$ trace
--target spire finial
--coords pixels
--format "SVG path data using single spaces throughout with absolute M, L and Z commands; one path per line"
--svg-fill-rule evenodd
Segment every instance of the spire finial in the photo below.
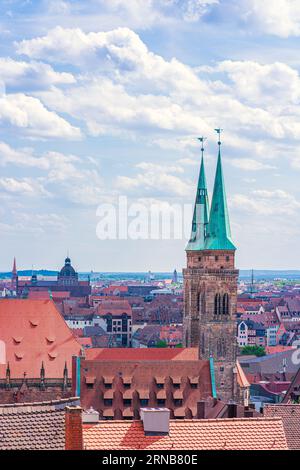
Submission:
M 215 130 L 217 133 L 219 137 L 218 144 L 220 149 L 221 143 L 221 132 L 224 130 L 220 128 L 216 128 Z
M 204 149 L 204 142 L 207 138 L 203 136 L 197 138 L 201 143 L 201 153 L 203 159 Z

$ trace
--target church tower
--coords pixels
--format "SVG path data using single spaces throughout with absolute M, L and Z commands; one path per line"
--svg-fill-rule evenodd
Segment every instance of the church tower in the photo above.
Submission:
M 203 144 L 204 138 L 200 138 L 202 157 L 192 224 L 192 233 L 186 249 L 187 257 L 187 267 L 183 270 L 184 282 L 184 341 L 186 347 L 199 347 L 199 358 L 213 361 L 217 394 L 219 398 L 226 401 L 236 398 L 237 393 L 235 368 L 236 358 L 236 326 L 235 317 L 237 305 L 237 290 L 238 272 L 235 268 L 235 247 L 232 241 L 231 236 L 224 181 L 222 168 L 220 135 L 221 129 L 217 129 L 219 136 L 219 147 L 216 172 L 210 212 L 207 190 L 203 156 L 204 151 Z

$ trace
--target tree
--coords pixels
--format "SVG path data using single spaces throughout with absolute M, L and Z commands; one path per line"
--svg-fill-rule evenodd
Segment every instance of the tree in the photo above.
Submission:
M 155 347 L 160 348 L 164 348 L 168 347 L 168 343 L 167 345 L 166 341 L 162 340 L 158 340 L 155 345 Z
M 241 354 L 244 355 L 254 355 L 258 357 L 260 357 L 266 355 L 266 351 L 265 351 L 264 347 L 255 345 L 248 345 L 241 348 Z

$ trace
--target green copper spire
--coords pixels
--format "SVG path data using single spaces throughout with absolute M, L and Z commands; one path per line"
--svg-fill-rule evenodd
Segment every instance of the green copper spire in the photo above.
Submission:
M 204 150 L 203 144 L 205 139 L 204 137 L 197 138 L 202 143 L 201 152 L 202 156 L 201 161 L 200 171 L 198 181 L 196 197 L 193 216 L 192 225 L 191 237 L 186 248 L 187 251 L 194 250 L 200 250 L 204 249 L 207 225 L 208 225 L 208 217 L 209 205 L 205 172 L 204 165 L 204 160 L 203 156 Z
M 210 250 L 235 250 L 236 248 L 231 239 L 231 235 L 228 211 L 226 197 L 224 181 L 222 168 L 221 153 L 220 147 L 221 145 L 220 137 L 221 129 L 215 129 L 219 135 L 219 143 L 218 141 L 219 148 L 217 165 L 214 185 L 213 194 L 206 240 L 205 245 L 205 249 Z

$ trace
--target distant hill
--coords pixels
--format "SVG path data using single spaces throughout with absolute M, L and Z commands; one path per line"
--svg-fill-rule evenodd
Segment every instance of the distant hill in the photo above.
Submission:
M 89 275 L 91 279 L 114 280 L 138 280 L 143 281 L 148 280 L 149 272 L 93 272 L 91 273 L 87 272 L 79 272 L 79 277 L 86 280 Z M 254 270 L 254 280 L 272 280 L 277 279 L 300 280 L 300 270 Z M 173 275 L 173 272 L 157 272 L 153 274 L 156 280 L 159 279 L 171 279 Z M 56 276 L 59 271 L 40 269 L 33 272 L 38 275 L 49 276 Z M 240 280 L 250 280 L 252 275 L 252 270 L 240 270 Z M 22 270 L 18 271 L 19 276 L 31 276 L 33 270 L 30 269 L 26 270 Z M 0 272 L 0 279 L 9 278 L 11 277 L 11 272 Z M 178 271 L 178 278 L 181 279 L 182 275 L 180 271 Z

